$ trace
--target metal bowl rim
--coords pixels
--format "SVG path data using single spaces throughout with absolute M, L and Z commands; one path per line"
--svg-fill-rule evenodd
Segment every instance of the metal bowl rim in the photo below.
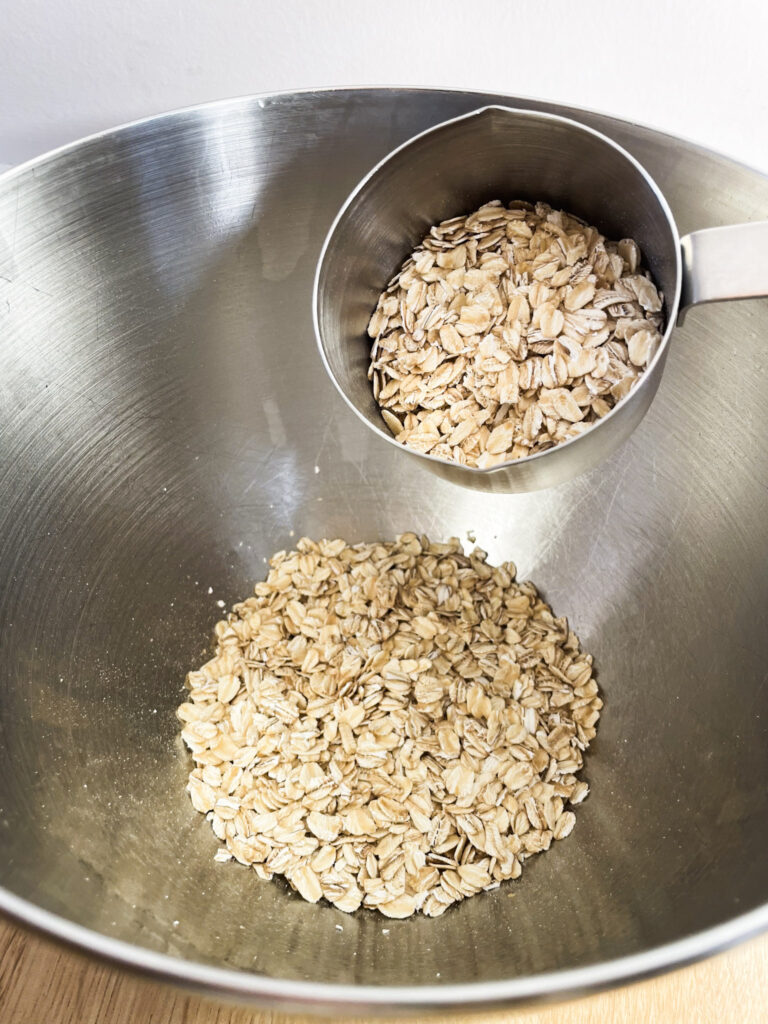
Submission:
M 500 1006 L 575 996 L 650 977 L 710 956 L 768 929 L 768 904 L 694 935 L 643 952 L 588 966 L 501 981 L 421 986 L 393 986 L 349 985 L 277 978 L 180 959 L 106 936 L 41 908 L 0 888 L 0 908 L 5 914 L 60 941 L 119 966 L 155 979 L 227 997 L 301 1008 L 313 1012 L 336 1007 L 348 1013 L 411 1008 L 417 1010 Z

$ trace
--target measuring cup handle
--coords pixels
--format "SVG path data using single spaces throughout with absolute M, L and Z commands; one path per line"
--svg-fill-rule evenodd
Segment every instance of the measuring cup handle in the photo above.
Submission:
M 768 220 L 700 230 L 686 235 L 681 239 L 683 268 L 682 291 L 678 323 L 682 322 L 688 307 L 696 304 L 721 300 L 768 296 Z

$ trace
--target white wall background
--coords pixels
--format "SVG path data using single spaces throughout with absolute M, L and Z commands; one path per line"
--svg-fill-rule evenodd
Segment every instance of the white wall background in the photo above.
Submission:
M 761 0 L 449 0 L 35 0 L 0 0 L 0 162 L 16 162 L 92 131 L 166 109 L 244 93 L 327 85 L 402 84 L 467 87 L 536 96 L 604 110 L 693 138 L 768 171 L 768 3 Z

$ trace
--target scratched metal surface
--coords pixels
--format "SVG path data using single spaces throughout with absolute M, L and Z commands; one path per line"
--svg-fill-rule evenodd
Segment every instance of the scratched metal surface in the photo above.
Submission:
M 765 904 L 768 783 L 768 584 L 766 303 L 757 301 L 695 309 L 674 338 L 661 390 L 641 427 L 611 460 L 569 485 L 527 496 L 482 495 L 455 488 L 425 472 L 362 427 L 325 379 L 312 336 L 310 290 L 316 256 L 334 213 L 354 182 L 390 148 L 422 128 L 487 102 L 481 95 L 383 90 L 306 94 L 220 104 L 139 124 L 79 145 L 0 178 L 0 883 L 0 906 L 35 917 L 16 897 L 63 917 L 44 926 L 96 947 L 101 939 L 71 930 L 72 923 L 133 945 L 119 956 L 148 965 L 154 952 L 174 957 L 158 970 L 215 984 L 200 964 L 233 968 L 248 994 L 280 1000 L 302 991 L 295 982 L 413 986 L 401 1001 L 440 1002 L 446 984 L 474 983 L 459 999 L 509 999 L 554 991 L 546 972 L 588 967 L 577 987 L 605 983 L 605 964 L 700 932 Z M 302 534 L 372 540 L 409 529 L 439 538 L 472 530 L 493 559 L 513 558 L 594 651 L 607 707 L 586 772 L 593 789 L 571 838 L 528 866 L 521 881 L 472 900 L 435 921 L 384 922 L 371 912 L 347 917 L 326 906 L 310 907 L 278 883 L 263 884 L 243 868 L 214 866 L 215 839 L 183 793 L 187 767 L 173 718 L 185 672 L 204 656 L 219 609 L 246 595 L 270 554 Z M 639 156 L 666 192 L 682 230 L 767 215 L 768 180 L 719 156 L 626 123 L 583 115 Z M 375 998 L 337 989 L 335 1001 L 371 1005 Z

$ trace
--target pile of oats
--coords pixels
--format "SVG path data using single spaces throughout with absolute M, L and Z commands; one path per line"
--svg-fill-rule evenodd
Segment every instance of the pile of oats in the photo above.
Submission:
M 456 538 L 441 545 L 409 533 L 390 543 L 348 545 L 344 540 L 300 540 L 295 551 L 276 553 L 267 579 L 216 628 L 216 657 L 188 676 L 190 700 L 178 709 L 184 739 L 196 762 L 187 785 L 195 808 L 206 815 L 223 846 L 215 858 L 251 865 L 263 880 L 281 873 L 308 902 L 325 898 L 344 912 L 367 906 L 399 919 L 420 910 L 435 917 L 455 902 L 520 875 L 523 860 L 571 833 L 576 817 L 570 807 L 584 800 L 589 786 L 576 778 L 602 708 L 589 657 L 563 618 L 556 618 L 530 582 L 517 583 L 511 563 L 491 568 L 481 550 L 466 556 Z
M 470 466 L 488 468 L 547 449 L 589 429 L 633 388 L 659 347 L 663 326 L 662 297 L 641 265 L 640 249 L 631 238 L 610 243 L 593 226 L 543 203 L 512 202 L 508 209 L 496 200 L 465 217 L 457 217 L 433 227 L 380 297 L 367 329 L 373 343 L 369 374 L 384 420 L 397 439 L 417 451 Z

